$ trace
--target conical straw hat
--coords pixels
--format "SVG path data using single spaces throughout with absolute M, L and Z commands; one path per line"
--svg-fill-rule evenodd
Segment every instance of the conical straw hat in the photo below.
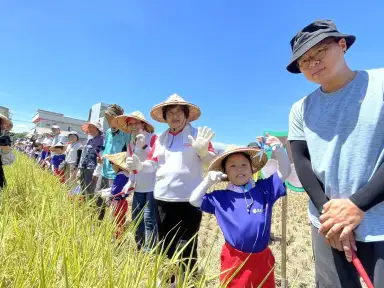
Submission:
M 121 169 L 128 172 L 127 168 L 126 167 L 126 152 L 120 152 L 120 153 L 104 155 L 104 158 L 108 159 L 110 162 L 116 165 Z
M 163 107 L 164 107 L 172 105 L 184 105 L 189 107 L 189 117 L 187 120 L 190 122 L 197 120 L 200 116 L 201 115 L 201 111 L 199 107 L 191 103 L 184 100 L 183 98 L 176 94 L 172 94 L 166 101 L 159 104 L 153 107 L 151 111 L 151 117 L 156 121 L 163 123 L 167 122 L 166 121 L 163 117 Z
M 231 146 L 227 148 L 225 152 L 217 157 L 211 162 L 209 166 L 208 171 L 220 171 L 224 173 L 223 169 L 222 168 L 222 164 L 223 160 L 233 154 L 240 153 L 244 153 L 249 155 L 251 160 L 251 165 L 253 170 L 253 174 L 261 170 L 266 164 L 268 160 L 267 156 L 261 149 L 257 148 L 247 147 L 249 148 L 243 147 Z
M 127 133 L 131 133 L 130 128 L 128 124 L 129 119 L 135 119 L 141 121 L 145 123 L 144 128 L 148 133 L 153 133 L 155 129 L 154 128 L 145 118 L 143 114 L 139 111 L 135 111 L 128 115 L 122 115 L 115 118 L 115 120 L 119 129 Z

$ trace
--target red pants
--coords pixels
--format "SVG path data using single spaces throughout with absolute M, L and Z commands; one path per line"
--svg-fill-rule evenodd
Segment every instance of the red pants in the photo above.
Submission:
M 64 175 L 65 171 L 63 170 L 61 171 L 57 168 L 55 168 L 54 171 L 55 174 L 58 178 L 59 176 L 60 182 L 64 184 L 66 180 L 65 179 L 65 173 Z
M 221 271 L 220 282 L 225 283 L 229 280 L 234 273 L 234 277 L 226 287 L 231 288 L 244 288 L 258 287 L 266 277 L 265 281 L 261 287 L 266 288 L 275 288 L 274 270 L 272 270 L 275 263 L 275 259 L 269 247 L 258 253 L 247 253 L 237 250 L 227 243 L 225 243 L 222 248 L 221 257 Z M 236 273 L 237 268 L 245 261 L 246 261 L 240 270 Z
M 128 200 L 125 199 L 121 200 L 113 201 L 113 216 L 115 217 L 117 229 L 115 233 L 115 238 L 118 238 L 120 234 L 124 232 L 124 225 L 125 223 L 128 210 Z

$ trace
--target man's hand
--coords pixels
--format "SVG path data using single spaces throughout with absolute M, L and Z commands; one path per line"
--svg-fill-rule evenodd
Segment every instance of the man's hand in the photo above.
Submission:
M 357 250 L 356 245 L 354 234 L 353 232 L 349 234 L 341 241 L 340 238 L 340 234 L 342 233 L 338 233 L 334 236 L 330 238 L 325 238 L 326 243 L 331 246 L 331 247 L 340 251 L 344 251 L 346 257 L 348 262 L 352 262 L 352 249 L 356 251 Z
M 98 164 L 102 164 L 104 162 L 104 158 L 100 157 L 97 157 L 97 162 Z
M 204 127 L 203 128 L 199 127 L 196 139 L 195 139 L 190 135 L 189 134 L 188 138 L 192 146 L 195 150 L 197 154 L 200 158 L 203 158 L 208 154 L 209 144 L 215 135 L 216 134 L 212 132 L 210 128 Z
M 360 224 L 364 217 L 364 212 L 360 209 L 348 199 L 332 199 L 326 203 L 323 207 L 323 214 L 320 218 L 321 225 L 320 229 L 320 233 L 329 239 L 333 237 L 340 232 L 340 239 L 343 241 L 347 239 L 349 234 L 353 233 L 353 230 Z

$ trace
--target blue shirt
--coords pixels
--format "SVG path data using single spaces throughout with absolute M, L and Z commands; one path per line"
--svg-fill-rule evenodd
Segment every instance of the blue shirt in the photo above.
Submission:
M 102 135 L 98 135 L 98 136 L 92 138 L 88 140 L 87 144 L 84 147 L 82 152 L 80 161 L 79 166 L 79 168 L 86 169 L 95 169 L 97 165 L 97 153 L 101 154 L 100 153 L 103 149 L 103 145 L 104 139 Z
M 313 171 L 320 181 L 324 184 L 325 194 L 331 199 L 348 198 L 369 182 L 384 160 L 384 68 L 365 71 L 359 71 L 353 80 L 344 87 L 334 93 L 325 93 L 319 88 L 306 97 L 295 103 L 291 110 L 289 121 L 289 131 L 288 140 L 301 140 L 307 142 Z M 366 212 L 363 220 L 355 230 L 356 240 L 365 242 L 378 241 L 384 241 L 384 202 L 381 202 Z M 320 228 L 319 215 L 315 206 L 310 201 L 309 210 L 309 216 L 312 224 L 316 227 Z
M 255 187 L 245 193 L 241 193 L 229 190 L 216 190 L 211 193 L 204 195 L 201 210 L 215 215 L 219 226 L 223 232 L 225 240 L 233 247 L 240 251 L 247 253 L 255 253 L 263 251 L 268 246 L 270 235 L 272 212 L 272 207 L 276 200 L 282 196 L 286 195 L 286 190 L 277 173 L 274 173 L 271 177 L 257 181 Z M 252 197 L 254 202 L 250 208 L 250 214 L 247 210 L 247 203 L 252 204 Z
M 54 168 L 58 169 L 60 164 L 65 160 L 66 155 L 64 154 L 55 154 L 57 155 L 53 155 L 52 160 L 51 162 L 54 167 Z
M 103 155 L 121 153 L 125 145 L 127 148 L 131 138 L 131 135 L 123 132 L 119 130 L 115 133 L 113 133 L 111 127 L 105 132 L 104 149 Z M 109 160 L 108 159 L 104 159 L 102 168 L 101 173 L 102 177 L 109 179 L 115 179 L 116 175 Z
M 118 194 L 122 191 L 124 187 L 128 182 L 129 178 L 123 173 L 125 172 L 119 172 L 116 176 L 111 187 L 111 194 L 114 195 Z M 113 200 L 121 200 L 129 196 L 127 195 L 123 195 L 125 196 L 118 196 Z

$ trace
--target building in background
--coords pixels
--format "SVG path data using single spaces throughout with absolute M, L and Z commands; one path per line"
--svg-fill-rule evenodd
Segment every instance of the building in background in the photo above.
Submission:
M 0 106 L 0 114 L 2 114 L 8 118 L 10 118 L 10 114 L 9 109 L 3 106 Z
M 86 120 L 72 118 L 63 116 L 64 114 L 38 109 L 36 115 L 32 118 L 32 122 L 35 123 L 35 127 L 31 129 L 30 134 L 35 135 L 42 135 L 45 133 L 51 132 L 51 128 L 53 125 L 57 125 L 60 127 L 62 135 L 68 135 L 72 131 L 78 132 L 80 140 L 84 142 L 87 138 L 87 135 L 82 132 L 81 126 Z
M 101 121 L 100 122 L 104 132 L 109 128 L 107 121 L 104 116 L 104 112 L 107 108 L 110 105 L 100 102 L 98 103 L 93 105 L 89 112 L 89 114 L 88 121 L 95 122 Z

